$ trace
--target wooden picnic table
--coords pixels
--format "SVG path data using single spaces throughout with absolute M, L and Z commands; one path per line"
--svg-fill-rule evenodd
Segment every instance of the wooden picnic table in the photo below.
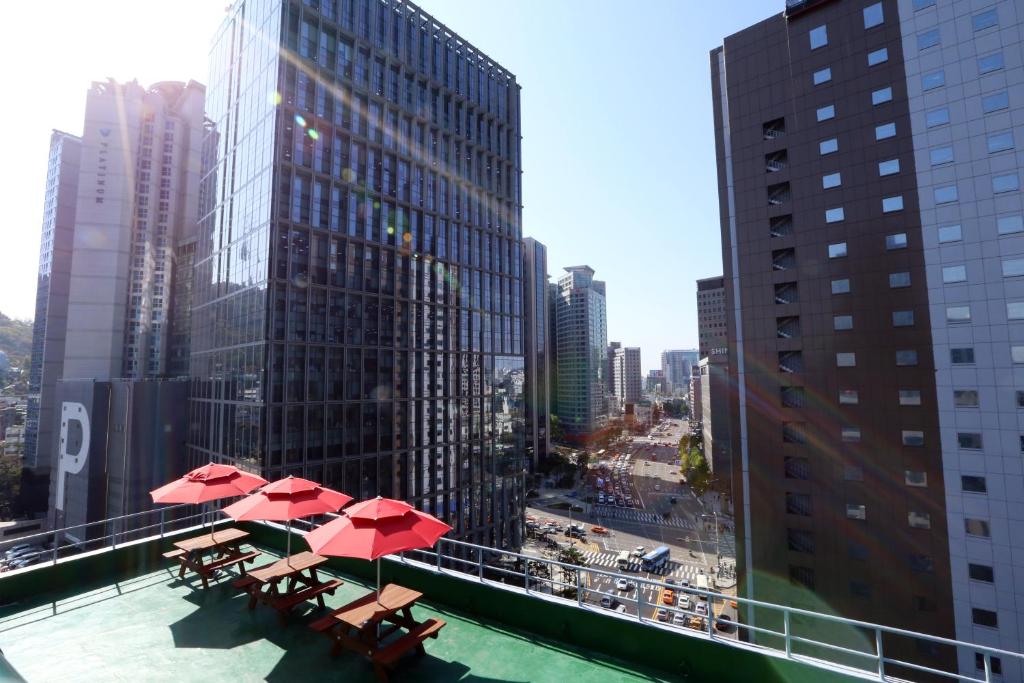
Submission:
M 344 584 L 340 579 L 321 580 L 317 573 L 316 568 L 328 561 L 328 558 L 306 551 L 249 571 L 248 575 L 236 580 L 233 585 L 249 594 L 248 608 L 253 610 L 258 602 L 269 605 L 278 611 L 280 617 L 283 623 L 291 609 L 302 602 L 315 598 L 320 608 L 325 608 L 323 593 L 333 594 L 336 588 Z M 285 582 L 285 589 L 281 589 L 281 582 Z
M 379 599 L 375 591 L 335 610 L 310 625 L 313 630 L 323 633 L 332 640 L 331 655 L 335 656 L 343 649 L 351 650 L 369 658 L 373 662 L 378 679 L 382 681 L 388 681 L 387 669 L 393 668 L 396 662 L 403 654 L 415 650 L 420 657 L 424 655 L 423 641 L 429 637 L 435 638 L 445 622 L 439 619 L 428 619 L 422 622 L 415 621 L 410 608 L 423 596 L 420 592 L 393 584 L 388 584 L 381 590 Z M 404 627 L 408 632 L 390 643 L 384 643 L 385 639 Z M 380 628 L 384 621 L 392 623 L 388 628 Z
M 232 527 L 215 531 L 211 533 L 175 542 L 175 549 L 163 554 L 164 558 L 175 559 L 180 563 L 179 578 L 184 578 L 185 572 L 190 569 L 199 575 L 204 588 L 208 588 L 208 580 L 216 572 L 229 566 L 236 565 L 244 577 L 246 571 L 244 563 L 251 562 L 260 555 L 259 551 L 244 552 L 240 549 L 241 541 L 248 537 L 249 533 L 237 528 Z

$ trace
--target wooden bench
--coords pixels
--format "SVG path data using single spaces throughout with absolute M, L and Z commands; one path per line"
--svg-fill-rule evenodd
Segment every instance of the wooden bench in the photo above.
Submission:
M 423 642 L 427 637 L 438 638 L 438 632 L 447 624 L 444 620 L 431 618 L 424 621 L 390 644 L 376 651 L 371 657 L 378 680 L 384 683 L 388 682 L 387 668 L 393 668 L 398 659 L 411 650 L 415 649 L 418 656 L 425 656 Z
M 203 566 L 212 573 L 225 567 L 237 564 L 244 577 L 246 570 L 244 564 L 246 562 L 252 563 L 257 557 L 261 555 L 261 551 L 256 550 L 240 555 L 230 556 L 215 560 Z
M 280 618 L 284 621 L 289 611 L 297 605 L 315 597 L 320 608 L 325 608 L 326 606 L 323 600 L 323 593 L 333 595 L 336 589 L 345 583 L 339 579 L 332 579 L 317 585 L 311 586 L 290 594 L 270 599 L 269 604 L 278 610 Z
M 163 553 L 162 557 L 166 559 L 177 559 L 185 555 L 186 555 L 186 551 L 179 549 L 173 549 L 173 550 Z
M 250 586 L 261 583 L 258 580 L 247 574 L 246 574 L 232 582 L 232 586 L 243 591 L 249 592 Z

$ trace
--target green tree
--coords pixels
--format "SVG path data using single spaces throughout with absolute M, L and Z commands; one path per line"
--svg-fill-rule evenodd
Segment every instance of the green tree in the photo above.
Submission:
M 586 561 L 583 552 L 573 544 L 559 550 L 558 561 L 567 565 L 586 566 Z M 561 594 L 566 597 L 572 598 L 576 597 L 577 569 L 569 567 L 560 567 L 562 575 L 562 583 Z
M 13 504 L 19 494 L 22 468 L 21 459 L 17 457 L 0 456 L 0 519 L 10 519 L 13 515 Z

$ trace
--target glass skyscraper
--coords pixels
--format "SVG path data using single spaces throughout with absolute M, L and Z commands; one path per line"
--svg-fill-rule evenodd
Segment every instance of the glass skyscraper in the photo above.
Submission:
M 193 461 L 231 461 L 260 471 L 268 478 L 300 474 L 363 499 L 378 495 L 403 498 L 451 523 L 457 537 L 499 547 L 519 545 L 522 534 L 524 466 L 519 85 L 513 76 L 419 8 L 407 2 L 371 0 L 254 0 L 235 3 L 213 41 L 208 99 L 209 132 L 204 153 L 212 162 L 200 190 L 203 216 L 196 247 L 191 365 L 192 387 L 190 453 Z

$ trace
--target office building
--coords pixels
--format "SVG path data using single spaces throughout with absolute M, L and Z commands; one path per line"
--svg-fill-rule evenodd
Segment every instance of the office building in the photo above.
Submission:
M 643 386 L 641 370 L 640 347 L 623 347 L 617 342 L 613 342 L 609 349 L 611 363 L 610 372 L 610 384 L 612 392 L 617 402 L 620 407 L 628 403 L 632 404 L 640 400 Z
M 299 474 L 364 500 L 379 495 L 406 500 L 452 524 L 454 537 L 499 547 L 517 547 L 522 537 L 525 473 L 519 86 L 514 75 L 410 2 L 304 3 L 269 0 L 233 5 L 212 41 L 206 152 L 217 160 L 203 182 L 204 204 L 196 249 L 192 315 L 189 455 L 193 462 L 226 461 L 255 469 L 269 479 Z
M 607 418 L 607 403 L 608 383 L 606 297 L 605 283 L 594 279 L 595 271 L 588 266 L 565 267 L 566 273 L 558 280 L 555 304 L 556 316 L 557 374 L 558 387 L 557 414 L 565 436 L 584 442 L 604 426 Z
M 1016 141 L 1024 137 L 1017 119 L 1024 96 L 1019 6 L 1006 0 L 976 7 L 944 0 L 851 2 L 825 1 L 789 2 L 785 12 L 730 37 L 711 56 L 728 324 L 737 518 L 741 594 L 779 600 L 761 576 L 783 576 L 823 599 L 840 613 L 1020 652 L 1024 597 L 1015 578 L 1024 562 L 1012 553 L 1024 529 L 1009 509 L 1024 496 L 1023 481 L 1006 467 L 1020 460 L 1018 361 L 1024 362 L 1022 309 L 1024 262 L 1016 258 L 1024 238 Z M 976 652 L 961 647 L 951 665 L 976 676 L 983 661 Z M 954 653 L 929 649 L 917 655 L 945 665 Z M 1020 679 L 1018 663 L 999 662 L 1003 677 Z
M 671 395 L 685 395 L 693 367 L 697 365 L 700 356 L 698 350 L 668 350 L 661 353 L 661 367 L 665 380 L 665 392 Z
M 26 419 L 21 504 L 25 513 L 40 513 L 46 511 L 46 496 L 50 465 L 50 449 L 53 437 L 53 396 L 57 381 L 63 374 L 64 348 L 70 279 L 70 267 L 81 154 L 81 138 L 54 129 L 51 135 L 41 235 Z
M 615 396 L 615 366 L 616 352 L 623 347 L 620 342 L 609 342 L 606 352 L 606 363 L 605 376 L 607 379 L 607 384 L 606 388 L 610 396 Z
M 704 403 L 702 393 L 702 383 L 703 379 L 698 366 L 696 372 L 692 372 L 688 383 L 687 394 L 687 402 L 689 410 L 689 420 L 692 426 L 699 425 L 703 420 L 703 409 Z
M 533 238 L 523 238 L 523 291 L 525 368 L 526 374 L 525 399 L 526 458 L 534 469 L 540 460 L 547 456 L 550 449 L 550 379 L 551 373 L 550 358 L 551 336 L 548 324 L 549 314 L 549 282 L 547 272 L 547 247 Z
M 661 393 L 663 392 L 664 374 L 662 370 L 658 369 L 650 369 L 646 378 L 645 392 L 651 395 Z
M 726 312 L 725 287 L 723 278 L 720 276 L 697 280 L 697 306 L 699 347 L 698 352 L 700 358 L 706 358 L 710 356 L 723 356 L 727 355 L 726 332 Z
M 730 498 L 732 490 L 732 474 L 729 407 L 730 392 L 729 387 L 728 363 L 715 357 L 705 357 L 700 360 L 691 385 L 696 391 L 691 395 L 692 404 L 701 404 L 698 412 L 702 435 L 703 451 L 713 476 L 712 488 Z

